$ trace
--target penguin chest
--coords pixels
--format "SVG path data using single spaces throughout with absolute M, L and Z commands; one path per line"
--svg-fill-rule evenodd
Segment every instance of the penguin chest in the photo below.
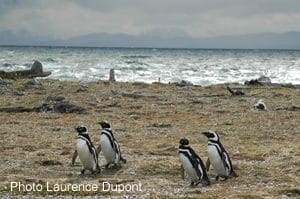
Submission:
M 197 175 L 197 173 L 191 162 L 188 157 L 187 158 L 184 154 L 180 153 L 179 154 L 179 158 L 182 165 L 184 169 L 190 178 L 192 178 L 193 181 L 198 181 L 199 179 Z
M 80 160 L 83 165 L 84 168 L 90 170 L 94 170 L 96 167 L 96 163 L 94 159 L 93 155 L 89 150 L 87 143 L 83 140 L 81 139 L 77 139 L 76 147 L 77 149 L 78 155 Z
M 227 174 L 224 163 L 223 164 L 222 155 L 221 157 L 218 151 L 217 146 L 211 145 L 213 146 L 208 146 L 208 156 L 211 164 L 217 174 L 222 177 L 226 177 L 227 175 Z
M 108 164 L 109 163 L 114 163 L 115 161 L 116 154 L 114 148 L 113 148 L 110 140 L 109 137 L 103 134 L 100 137 L 100 143 L 103 154 Z

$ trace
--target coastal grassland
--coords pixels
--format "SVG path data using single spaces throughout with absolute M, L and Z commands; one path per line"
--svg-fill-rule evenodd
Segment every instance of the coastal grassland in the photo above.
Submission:
M 226 85 L 217 85 L 205 87 L 195 86 L 180 87 L 173 85 L 160 84 L 92 82 L 93 83 L 50 80 L 38 80 L 35 84 L 28 80 L 18 80 L 1 87 L 0 102 L 0 109 L 12 107 L 34 108 L 48 102 L 47 96 L 62 96 L 69 102 L 85 109 L 84 113 L 22 112 L 0 112 L 0 171 L 0 195 L 38 195 L 63 195 L 90 196 L 97 195 L 108 196 L 137 195 L 146 198 L 265 198 L 300 197 L 300 90 L 281 87 L 230 85 L 232 87 L 241 87 L 247 95 L 243 96 L 231 96 L 226 89 Z M 177 154 L 179 138 L 186 137 L 190 140 L 190 144 L 205 162 L 207 158 L 207 139 L 199 133 L 210 129 L 220 131 L 221 140 L 231 157 L 235 169 L 240 177 L 224 181 L 215 182 L 213 169 L 209 173 L 212 182 L 212 186 L 193 188 L 189 187 L 190 181 L 180 179 L 180 166 Z M 81 167 L 80 161 L 77 159 L 75 166 L 71 166 L 71 158 L 74 151 L 76 135 L 74 127 L 80 124 L 88 126 L 90 136 L 96 146 L 99 142 L 99 126 L 97 122 L 106 120 L 111 123 L 116 138 L 120 143 L 122 151 L 128 162 L 120 169 L 104 170 L 101 176 L 78 177 Z M 142 183 L 142 191 L 130 193 L 109 191 L 85 192 L 48 192 L 44 190 L 40 192 L 10 191 L 10 182 L 21 182 L 25 184 L 89 184 L 100 184 L 106 181 L 115 184 Z M 264 99 L 267 106 L 267 111 L 254 111 L 253 106 L 260 97 Z M 100 165 L 106 164 L 102 154 L 100 154 Z

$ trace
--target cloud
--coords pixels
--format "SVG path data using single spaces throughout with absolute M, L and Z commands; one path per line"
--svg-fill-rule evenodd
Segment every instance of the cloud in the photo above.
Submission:
M 112 1 L 102 0 L 53 0 L 49 1 L 45 0 L 0 0 L 0 29 L 5 30 L 26 30 L 37 35 L 43 36 L 49 36 L 57 38 L 66 38 L 96 32 L 140 34 L 157 30 L 161 31 L 178 30 L 177 32 L 184 32 L 195 37 L 256 33 L 261 32 L 271 32 L 300 31 L 300 2 L 297 0 L 288 0 L 284 1 L 280 0 L 254 0 L 250 1 L 242 0 L 228 0 L 224 1 L 218 0 L 153 0 L 149 1 L 135 0 L 116 0 Z

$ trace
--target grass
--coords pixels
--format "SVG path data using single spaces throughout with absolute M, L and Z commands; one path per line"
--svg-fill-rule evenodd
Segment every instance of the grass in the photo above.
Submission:
M 98 185 L 103 181 L 114 182 L 141 183 L 143 192 L 139 193 L 132 193 L 145 198 L 281 198 L 282 196 L 299 197 L 300 178 L 299 174 L 300 156 L 299 144 L 300 140 L 300 113 L 299 109 L 282 111 L 281 107 L 300 106 L 300 89 L 260 87 L 244 87 L 247 96 L 240 97 L 230 96 L 226 89 L 226 85 L 218 85 L 206 87 L 177 87 L 173 85 L 95 82 L 91 83 L 58 81 L 54 80 L 37 80 L 41 83 L 30 87 L 26 87 L 28 80 L 12 81 L 11 88 L 25 94 L 21 96 L 16 96 L 12 94 L 0 94 L 0 108 L 23 106 L 24 107 L 35 107 L 45 103 L 48 96 L 63 96 L 68 101 L 86 109 L 85 114 L 62 114 L 49 112 L 35 113 L 0 113 L 0 171 L 0 195 L 55 195 L 73 195 L 80 196 L 91 195 L 120 196 L 120 193 L 108 192 L 65 192 L 61 193 L 37 192 L 26 192 L 10 191 L 9 186 L 11 181 L 20 181 L 24 183 L 73 183 L 82 184 L 94 183 Z M 189 188 L 190 179 L 182 180 L 179 173 L 180 165 L 177 155 L 179 138 L 186 137 L 190 140 L 190 145 L 200 156 L 205 163 L 207 156 L 207 139 L 198 133 L 209 129 L 221 131 L 220 135 L 222 143 L 230 155 L 235 169 L 240 177 L 220 182 L 212 181 L 212 186 L 206 187 Z M 120 143 L 123 154 L 128 162 L 119 170 L 111 172 L 104 172 L 101 176 L 80 178 L 78 174 L 82 168 L 78 159 L 75 166 L 71 166 L 71 158 L 75 147 L 76 135 L 74 131 L 74 126 L 81 124 L 88 126 L 90 136 L 96 146 L 99 142 L 99 126 L 97 122 L 107 119 L 112 125 L 115 136 Z M 260 98 L 264 98 L 268 111 L 257 111 L 252 109 L 253 105 Z M 208 176 L 213 180 L 215 173 L 211 169 Z M 100 153 L 100 165 L 106 163 Z

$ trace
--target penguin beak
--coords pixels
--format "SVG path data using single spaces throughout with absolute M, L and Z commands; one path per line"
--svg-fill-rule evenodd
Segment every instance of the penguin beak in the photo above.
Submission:
M 78 126 L 75 127 L 76 132 L 78 132 L 78 131 L 80 127 Z
M 100 122 L 97 123 L 102 127 L 105 123 L 102 121 Z
M 209 133 L 210 132 L 202 132 L 202 134 L 206 136 L 207 138 L 209 134 Z

